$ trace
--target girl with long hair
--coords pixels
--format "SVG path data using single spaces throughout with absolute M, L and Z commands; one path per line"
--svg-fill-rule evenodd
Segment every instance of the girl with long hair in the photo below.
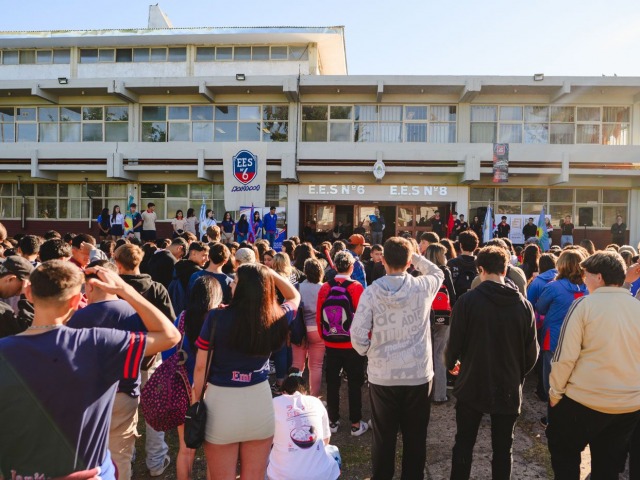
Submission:
M 288 333 L 288 324 L 294 319 L 300 300 L 298 292 L 287 280 L 261 264 L 247 264 L 239 267 L 231 285 L 233 296 L 229 307 L 223 310 L 213 310 L 208 315 L 196 344 L 198 351 L 194 376 L 194 398 L 199 398 L 206 384 L 207 388 L 204 403 L 211 414 L 207 415 L 204 449 L 211 478 L 236 479 L 236 467 L 240 459 L 240 478 L 251 480 L 263 479 L 275 429 L 273 402 L 268 382 L 270 353 L 284 346 Z M 209 347 L 214 353 L 208 378 L 204 378 Z M 276 287 L 286 301 L 280 306 L 277 301 Z M 216 324 L 215 334 L 210 345 L 212 324 L 215 320 Z
M 103 208 L 100 214 L 97 219 L 97 223 L 99 228 L 99 232 L 98 233 L 99 239 L 107 239 L 110 233 L 111 224 L 110 217 L 109 208 Z
M 192 208 L 188 208 L 184 228 L 185 232 L 189 232 L 197 236 L 197 219 L 195 215 L 195 210 Z
M 240 218 L 236 225 L 236 241 L 239 243 L 246 241 L 248 237 L 249 227 L 249 223 L 248 223 L 246 214 L 241 214 Z
M 540 256 L 540 251 L 537 245 L 528 245 L 523 252 L 523 258 L 521 268 L 525 274 L 528 283 L 532 278 L 537 275 L 539 270 L 538 263 Z
M 173 231 L 173 238 L 180 236 L 185 230 L 186 219 L 184 217 L 183 210 L 177 210 L 174 218 L 171 223 Z
M 110 219 L 110 226 L 109 235 L 111 240 L 116 240 L 122 237 L 124 233 L 124 215 L 122 214 L 118 205 L 114 205 L 112 213 Z
M 232 217 L 230 212 L 226 211 L 224 215 L 223 220 L 221 223 L 221 239 L 223 243 L 229 244 L 234 241 L 234 237 L 236 228 L 236 224 Z

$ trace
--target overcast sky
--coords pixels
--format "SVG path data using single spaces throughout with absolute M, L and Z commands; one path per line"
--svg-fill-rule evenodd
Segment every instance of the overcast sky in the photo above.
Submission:
M 392 1 L 370 0 L 293 0 L 263 1 L 164 0 L 159 5 L 177 27 L 274 26 L 345 26 L 349 74 L 490 75 L 531 75 L 538 72 L 548 75 L 599 75 L 640 76 L 640 11 L 636 0 L 613 0 L 590 2 L 582 0 L 541 0 L 534 2 L 507 0 L 400 0 Z M 1 0 L 0 30 L 35 30 L 125 28 L 146 27 L 149 2 L 142 0 L 111 0 L 107 2 L 92 0 L 27 0 L 19 2 Z

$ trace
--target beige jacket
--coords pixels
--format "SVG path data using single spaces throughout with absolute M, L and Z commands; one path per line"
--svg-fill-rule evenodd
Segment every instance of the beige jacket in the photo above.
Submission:
M 631 296 L 628 290 L 618 287 L 600 287 L 591 294 L 574 301 L 564 321 L 558 345 L 551 364 L 550 385 L 550 399 L 559 400 L 565 395 L 579 403 L 602 413 L 619 414 L 640 410 L 640 302 Z

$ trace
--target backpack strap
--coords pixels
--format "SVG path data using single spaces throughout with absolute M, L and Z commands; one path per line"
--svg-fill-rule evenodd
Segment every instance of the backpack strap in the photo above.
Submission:
M 207 354 L 206 369 L 205 368 L 204 385 L 200 397 L 199 402 L 203 402 L 206 388 L 206 384 L 209 374 L 213 353 L 213 345 L 215 334 L 216 327 L 217 323 L 217 315 L 219 312 L 219 310 L 214 310 L 210 320 L 211 329 Z

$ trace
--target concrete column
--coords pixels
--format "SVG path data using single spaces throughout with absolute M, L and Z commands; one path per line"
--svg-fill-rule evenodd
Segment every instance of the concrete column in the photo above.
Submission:
M 300 235 L 301 231 L 299 223 L 300 216 L 299 185 L 295 184 L 292 185 L 288 185 L 287 200 L 287 237 L 294 235 Z
M 630 196 L 628 212 L 628 217 L 626 220 L 630 234 L 630 245 L 636 247 L 640 241 L 640 189 L 632 189 L 630 192 Z

